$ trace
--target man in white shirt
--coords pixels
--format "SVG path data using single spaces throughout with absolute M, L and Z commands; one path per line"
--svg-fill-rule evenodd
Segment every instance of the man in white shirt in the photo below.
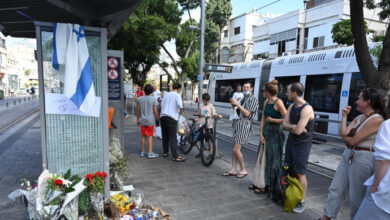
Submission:
M 185 158 L 179 156 L 177 152 L 177 137 L 176 135 L 177 131 L 177 127 L 179 115 L 183 113 L 183 107 L 182 100 L 180 95 L 181 89 L 181 84 L 177 83 L 173 84 L 173 89 L 174 90 L 165 94 L 161 104 L 161 115 L 160 119 L 162 132 L 163 150 L 163 156 L 166 157 L 168 156 L 169 147 L 170 145 L 173 161 L 181 162 L 185 161 Z
M 161 99 L 161 93 L 159 89 L 158 91 L 158 89 L 155 85 L 154 87 L 154 91 L 153 95 L 156 99 L 157 101 L 160 97 Z

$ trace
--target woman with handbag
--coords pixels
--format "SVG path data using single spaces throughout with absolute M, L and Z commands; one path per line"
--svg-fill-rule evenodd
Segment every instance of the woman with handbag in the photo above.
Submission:
M 345 195 L 349 192 L 349 197 L 350 217 L 353 219 L 365 195 L 365 188 L 364 183 L 374 172 L 374 155 L 373 157 L 375 138 L 381 124 L 387 117 L 387 112 L 383 102 L 383 97 L 377 89 L 367 88 L 361 92 L 357 101 L 357 110 L 363 113 L 355 118 L 347 127 L 347 117 L 351 110 L 351 106 L 345 107 L 342 111 L 342 119 L 340 123 L 340 136 L 345 141 L 347 148 L 345 149 L 340 162 L 328 191 L 328 197 L 324 206 L 324 214 L 320 220 L 326 220 L 336 218 L 342 203 Z
M 264 106 L 260 126 L 260 148 L 253 175 L 252 185 L 250 185 L 249 189 L 253 189 L 256 194 L 268 193 L 270 199 L 272 196 L 273 187 L 277 186 L 278 176 L 280 173 L 283 149 L 285 137 L 281 127 L 283 119 L 287 112 L 282 100 L 278 99 L 278 80 L 272 80 L 271 82 L 267 82 L 262 90 L 265 98 Z

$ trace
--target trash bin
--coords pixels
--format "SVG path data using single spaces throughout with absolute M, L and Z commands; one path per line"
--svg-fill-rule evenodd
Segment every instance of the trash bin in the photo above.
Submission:
M 2 90 L 0 90 L 0 100 L 3 100 L 4 98 L 4 91 Z

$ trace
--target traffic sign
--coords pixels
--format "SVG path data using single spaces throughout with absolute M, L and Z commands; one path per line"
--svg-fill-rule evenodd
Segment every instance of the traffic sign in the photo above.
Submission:
M 211 64 L 205 64 L 204 69 L 205 72 L 217 72 L 232 73 L 233 66 L 229 65 L 225 65 Z
M 108 77 L 112 80 L 116 80 L 117 79 L 119 75 L 118 71 L 114 69 L 110 69 L 108 72 Z
M 113 69 L 117 68 L 118 64 L 119 66 L 119 62 L 117 58 L 113 57 L 112 57 L 110 58 L 109 58 L 107 62 L 109 67 L 111 68 L 115 68 Z

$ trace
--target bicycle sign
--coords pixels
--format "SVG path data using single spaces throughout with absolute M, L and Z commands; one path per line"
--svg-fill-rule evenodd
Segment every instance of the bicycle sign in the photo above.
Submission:
M 112 57 L 110 58 L 109 58 L 107 62 L 109 67 L 114 69 L 117 68 L 117 67 L 119 64 L 118 60 L 116 58 Z
M 108 72 L 108 78 L 112 80 L 113 80 L 117 79 L 119 75 L 118 71 L 114 69 L 110 69 Z

